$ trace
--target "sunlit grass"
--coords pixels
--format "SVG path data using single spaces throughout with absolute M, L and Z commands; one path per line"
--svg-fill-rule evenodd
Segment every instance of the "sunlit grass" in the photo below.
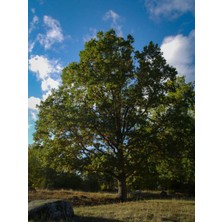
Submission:
M 194 201 L 176 200 L 149 200 L 145 201 L 140 201 L 134 202 L 120 203 L 105 205 L 89 207 L 74 207 L 75 214 L 81 218 L 82 217 L 92 218 L 92 222 L 97 220 L 95 219 L 107 219 L 107 221 L 140 222 L 146 222 L 150 221 L 155 222 L 169 221 L 182 222 L 191 222 L 195 221 Z

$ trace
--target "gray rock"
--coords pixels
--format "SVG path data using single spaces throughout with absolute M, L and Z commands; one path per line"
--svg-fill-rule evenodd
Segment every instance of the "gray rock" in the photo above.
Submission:
M 62 221 L 60 220 L 68 221 L 72 219 L 73 219 L 74 215 L 73 209 L 70 203 L 66 201 L 62 200 L 36 200 L 38 201 L 33 201 L 29 203 L 28 215 L 28 219 L 30 220 L 39 221 Z

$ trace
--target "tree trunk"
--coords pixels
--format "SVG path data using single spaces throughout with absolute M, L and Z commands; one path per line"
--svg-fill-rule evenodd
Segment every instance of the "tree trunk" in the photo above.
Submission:
M 127 190 L 126 181 L 126 177 L 120 177 L 122 178 L 118 179 L 118 198 L 122 201 L 120 202 L 125 202 L 127 199 Z

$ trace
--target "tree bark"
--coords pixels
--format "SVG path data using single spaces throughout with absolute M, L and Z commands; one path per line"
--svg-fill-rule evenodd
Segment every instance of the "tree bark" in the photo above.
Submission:
M 127 189 L 126 182 L 126 178 L 127 177 L 123 176 L 122 177 L 118 179 L 118 198 L 122 201 L 120 202 L 125 202 L 127 199 Z

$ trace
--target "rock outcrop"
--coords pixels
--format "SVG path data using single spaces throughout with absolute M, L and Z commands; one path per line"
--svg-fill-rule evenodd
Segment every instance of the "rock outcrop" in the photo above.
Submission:
M 66 201 L 60 200 L 37 200 L 29 203 L 28 215 L 28 219 L 30 220 L 37 221 L 69 221 L 69 220 L 73 219 L 74 215 L 73 209 L 70 203 Z

